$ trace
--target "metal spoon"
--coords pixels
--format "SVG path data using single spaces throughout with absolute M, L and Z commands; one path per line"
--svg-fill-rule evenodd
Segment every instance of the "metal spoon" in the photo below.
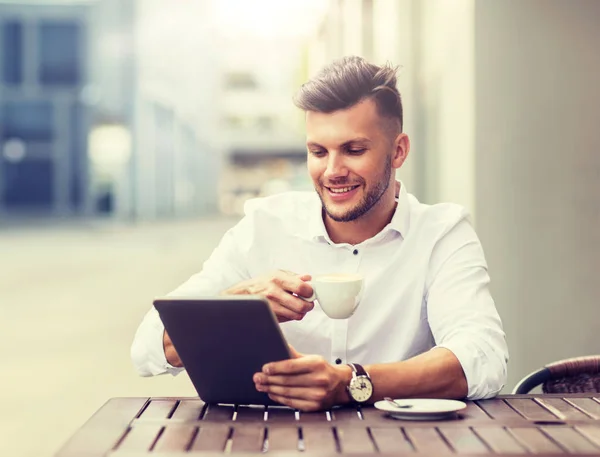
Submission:
M 389 397 L 384 397 L 384 400 L 392 404 L 397 408 L 404 409 L 409 409 L 413 407 L 411 404 L 404 405 L 398 403 L 393 399 Z

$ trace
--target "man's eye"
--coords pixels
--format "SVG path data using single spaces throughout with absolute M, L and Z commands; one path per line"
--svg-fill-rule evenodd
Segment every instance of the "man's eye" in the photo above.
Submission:
M 312 150 L 311 149 L 310 154 L 317 156 L 321 156 L 325 154 L 325 151 L 321 150 Z
M 352 154 L 361 154 L 365 152 L 367 150 L 364 148 L 351 148 L 353 149 L 348 149 L 348 152 Z

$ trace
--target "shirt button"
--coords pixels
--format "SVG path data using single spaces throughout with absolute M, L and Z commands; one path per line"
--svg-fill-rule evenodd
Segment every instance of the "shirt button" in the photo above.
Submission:
M 354 249 L 353 252 L 354 255 L 357 255 L 359 251 L 356 249 Z
M 338 357 L 335 361 L 335 363 L 339 365 L 340 364 L 342 363 L 342 360 L 339 358 Z

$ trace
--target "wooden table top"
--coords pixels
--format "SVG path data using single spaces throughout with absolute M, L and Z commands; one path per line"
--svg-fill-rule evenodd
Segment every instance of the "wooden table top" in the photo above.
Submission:
M 301 452 L 324 456 L 341 453 L 364 454 L 379 453 L 437 455 L 454 453 L 464 455 L 498 454 L 503 455 L 527 454 L 546 455 L 600 455 L 600 399 L 586 394 L 566 395 L 508 395 L 489 400 L 467 402 L 468 406 L 455 418 L 442 421 L 404 421 L 393 419 L 373 407 L 353 408 L 349 407 L 316 413 L 302 413 L 286 408 L 207 405 L 197 398 L 112 398 L 95 413 L 58 452 L 57 457 L 146 456 L 150 454 L 177 455 L 184 453 L 221 454 L 225 453 L 286 454 Z

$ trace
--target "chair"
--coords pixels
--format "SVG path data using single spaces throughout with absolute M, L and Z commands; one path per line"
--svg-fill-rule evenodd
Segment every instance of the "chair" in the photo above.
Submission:
M 541 384 L 544 393 L 575 393 L 600 392 L 600 355 L 587 356 L 571 358 L 558 361 L 548 364 L 544 367 L 524 377 L 516 386 L 513 390 L 512 394 L 527 394 L 534 388 Z

